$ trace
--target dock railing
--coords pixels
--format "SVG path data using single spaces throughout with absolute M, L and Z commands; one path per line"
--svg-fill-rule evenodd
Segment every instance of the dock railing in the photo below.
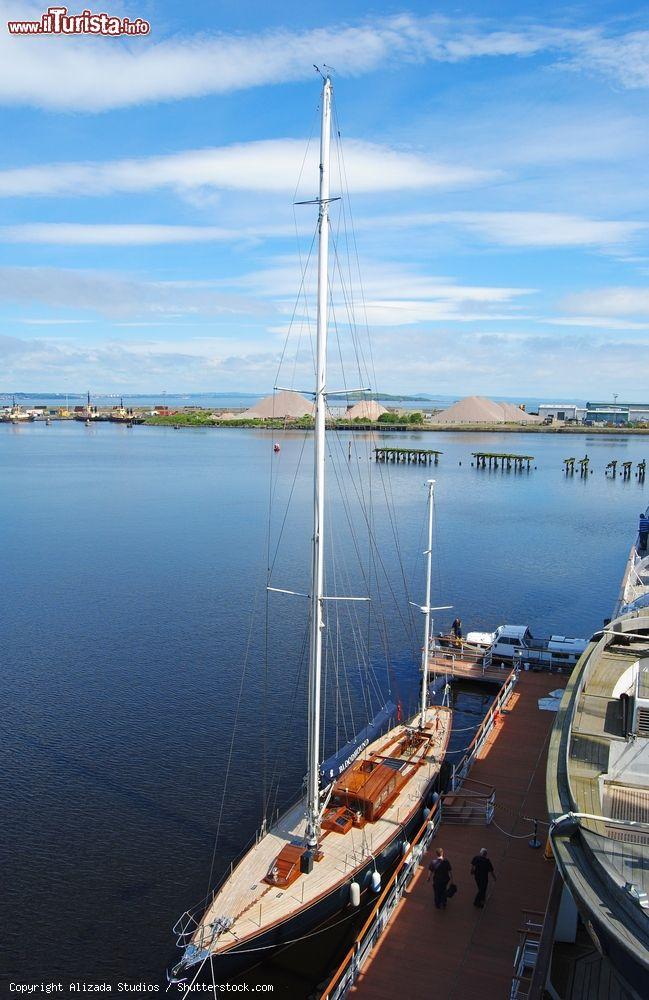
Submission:
M 454 643 L 441 644 L 438 640 L 433 640 L 430 645 L 429 654 L 430 659 L 440 664 L 447 662 L 454 663 L 456 659 L 465 662 L 482 666 L 484 662 L 487 650 L 479 649 L 470 644 L 465 644 L 462 640 L 458 640 Z
M 393 913 L 412 879 L 442 820 L 444 812 L 443 800 L 439 798 L 414 838 L 410 846 L 383 890 L 358 934 L 355 942 L 320 995 L 320 1000 L 341 1000 L 346 996 L 358 977 L 363 966 L 386 928 Z M 487 791 L 485 809 L 486 822 L 491 822 L 495 801 L 495 789 L 468 777 L 468 772 L 480 749 L 488 738 L 504 707 L 511 696 L 518 678 L 518 671 L 512 670 L 475 734 L 464 756 L 458 765 L 454 765 L 451 783 L 452 790 L 457 791 L 466 781 Z
M 461 790 L 451 790 L 443 796 L 443 804 L 445 821 L 449 823 L 483 823 L 488 826 L 493 819 L 495 807 L 495 788 L 488 784 L 466 776 Z
M 412 843 L 380 895 L 370 914 L 358 934 L 354 944 L 321 995 L 321 1000 L 338 1000 L 346 995 L 356 980 L 365 962 L 384 931 L 392 915 L 413 877 L 441 822 L 442 809 L 441 798 L 434 805 L 429 816 L 425 820 L 414 838 Z
M 513 669 L 500 689 L 490 708 L 475 734 L 464 755 L 459 762 L 453 764 L 451 783 L 451 790 L 456 792 L 466 779 L 473 763 L 481 749 L 493 730 L 500 717 L 501 713 L 512 694 L 520 673 L 515 669 Z

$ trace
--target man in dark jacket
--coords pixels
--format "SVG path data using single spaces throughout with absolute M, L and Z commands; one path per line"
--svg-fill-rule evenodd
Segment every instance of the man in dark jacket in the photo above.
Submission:
M 429 873 L 428 882 L 432 875 L 435 904 L 436 908 L 446 908 L 447 892 L 449 882 L 451 878 L 452 870 L 450 862 L 445 858 L 443 848 L 436 849 L 436 856 L 429 866 Z
M 484 905 L 488 883 L 489 875 L 495 880 L 496 878 L 492 863 L 488 857 L 488 853 L 486 849 L 482 848 L 479 853 L 472 859 L 471 866 L 471 872 L 475 879 L 478 891 L 474 900 L 474 906 L 482 908 Z

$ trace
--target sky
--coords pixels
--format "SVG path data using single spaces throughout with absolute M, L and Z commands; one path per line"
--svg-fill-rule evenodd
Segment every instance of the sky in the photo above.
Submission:
M 6 21 L 41 18 L 45 4 L 0 1 L 0 392 L 268 392 L 276 385 L 312 386 L 314 206 L 293 204 L 316 197 L 320 81 L 313 64 L 330 67 L 336 96 L 332 194 L 349 192 L 349 201 L 332 204 L 335 288 L 331 288 L 332 352 L 351 368 L 360 338 L 372 362 L 358 375 L 376 391 L 520 397 L 648 400 L 649 353 L 649 7 L 595 2 L 573 6 L 512 3 L 467 5 L 265 2 L 111 2 L 92 9 L 150 22 L 146 37 L 11 36 Z M 345 329 L 353 310 L 357 337 Z

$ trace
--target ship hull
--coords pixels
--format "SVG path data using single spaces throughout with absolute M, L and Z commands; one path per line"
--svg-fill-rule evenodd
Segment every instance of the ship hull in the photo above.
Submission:
M 424 821 L 424 810 L 431 800 L 433 790 L 438 781 L 437 776 L 428 787 L 418 806 L 376 856 L 312 904 L 285 920 L 223 953 L 216 953 L 201 968 L 202 956 L 192 965 L 184 965 L 182 970 L 176 965 L 169 978 L 193 980 L 212 983 L 212 971 L 217 982 L 228 981 L 310 934 L 322 930 L 347 917 L 351 920 L 378 897 L 371 887 L 372 874 L 376 870 L 380 873 L 382 887 L 396 868 L 403 855 L 403 843 L 410 843 Z M 359 907 L 349 907 L 350 885 L 354 881 L 360 884 L 361 898 Z

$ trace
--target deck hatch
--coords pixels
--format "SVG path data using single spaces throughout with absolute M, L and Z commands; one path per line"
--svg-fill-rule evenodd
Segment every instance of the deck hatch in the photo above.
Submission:
M 611 783 L 607 783 L 605 799 L 606 807 L 606 813 L 610 818 L 622 821 L 649 823 L 649 789 Z

